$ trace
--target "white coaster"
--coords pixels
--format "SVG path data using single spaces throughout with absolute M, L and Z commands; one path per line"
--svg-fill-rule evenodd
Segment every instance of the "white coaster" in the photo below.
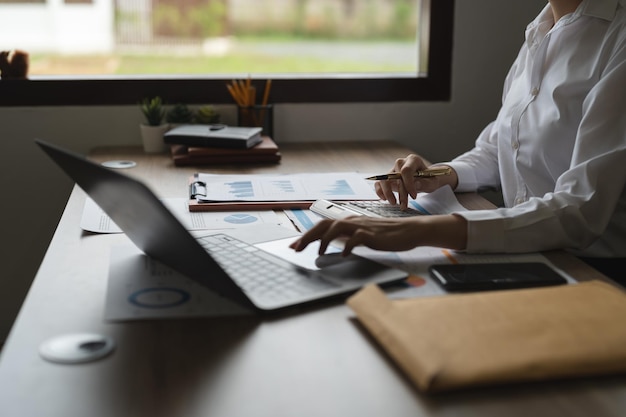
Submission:
M 52 362 L 68 364 L 88 362 L 96 360 L 106 356 L 114 350 L 115 344 L 111 338 L 103 335 L 87 333 L 66 334 L 45 341 L 40 347 L 39 352 L 44 359 Z
M 112 160 L 110 161 L 106 161 L 102 163 L 102 165 L 109 168 L 120 169 L 131 168 L 136 166 L 136 162 L 129 160 Z

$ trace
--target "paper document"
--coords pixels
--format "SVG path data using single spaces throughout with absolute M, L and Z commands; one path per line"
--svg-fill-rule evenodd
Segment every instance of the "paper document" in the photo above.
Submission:
M 190 212 L 188 209 L 187 200 L 183 198 L 166 198 L 161 200 L 164 204 L 184 226 L 188 230 L 231 229 L 253 224 L 265 223 L 272 224 L 281 224 L 281 220 L 275 212 L 270 210 L 262 211 L 228 212 Z M 86 197 L 85 203 L 81 220 L 80 226 L 83 230 L 96 233 L 121 233 L 122 231 L 94 201 L 90 197 Z
M 219 296 L 203 286 L 145 255 L 137 247 L 130 245 L 112 246 L 105 309 L 105 320 L 114 321 L 173 318 L 229 316 L 251 314 L 246 309 L 225 298 Z
M 260 201 L 283 201 L 328 199 L 343 200 L 372 200 L 378 199 L 373 187 L 373 182 L 365 180 L 365 174 L 350 172 L 341 172 L 337 173 L 315 173 L 272 175 L 229 175 L 197 174 L 195 178 L 195 184 L 202 184 L 203 191 L 195 195 L 197 202 Z
M 285 210 L 284 213 L 290 220 L 299 232 L 303 233 L 310 229 L 316 223 L 323 219 L 323 217 L 315 213 L 310 210 L 302 209 L 293 209 L 289 210 Z
M 415 199 L 409 199 L 408 205 L 422 213 L 431 214 L 447 214 L 462 211 L 466 211 L 467 209 L 459 203 L 454 192 L 450 186 L 443 186 L 432 192 L 428 193 L 419 193 Z

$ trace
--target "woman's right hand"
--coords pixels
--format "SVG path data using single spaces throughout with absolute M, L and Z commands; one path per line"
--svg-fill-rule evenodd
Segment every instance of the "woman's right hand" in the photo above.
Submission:
M 405 158 L 398 158 L 395 163 L 390 173 L 400 173 L 403 179 L 376 181 L 375 188 L 378 197 L 394 205 L 399 203 L 402 209 L 408 208 L 408 197 L 416 198 L 418 192 L 431 192 L 445 185 L 449 185 L 454 189 L 459 181 L 456 172 L 452 169 L 451 175 L 445 175 L 429 177 L 414 177 L 414 173 L 419 170 L 425 170 L 427 167 L 422 158 L 412 153 Z M 398 195 L 398 201 L 396 198 L 395 191 Z

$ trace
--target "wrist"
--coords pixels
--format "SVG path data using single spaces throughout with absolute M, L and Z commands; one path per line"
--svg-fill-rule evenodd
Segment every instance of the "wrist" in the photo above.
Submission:
M 458 185 L 458 175 L 455 169 L 451 166 L 443 163 L 439 164 L 440 163 L 429 166 L 429 168 L 438 167 L 446 167 L 450 168 L 450 174 L 446 175 L 442 175 L 435 178 L 438 182 L 438 188 L 447 185 L 449 185 L 454 191 Z
M 430 246 L 441 247 L 458 250 L 463 250 L 467 248 L 468 227 L 466 218 L 453 214 L 448 215 L 437 215 L 419 216 L 412 219 L 416 222 L 417 235 L 420 242 L 415 246 Z

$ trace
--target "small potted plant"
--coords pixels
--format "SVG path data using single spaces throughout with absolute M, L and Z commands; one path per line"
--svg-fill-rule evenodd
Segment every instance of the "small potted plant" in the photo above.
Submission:
M 165 121 L 169 124 L 171 128 L 184 124 L 189 124 L 193 123 L 194 119 L 194 114 L 189 108 L 186 104 L 178 103 L 171 107 L 167 112 L 165 116 Z
M 165 113 L 162 100 L 159 96 L 151 98 L 146 98 L 140 103 L 141 110 L 147 122 L 140 125 L 144 150 L 146 153 L 159 153 L 164 152 L 166 148 L 164 143 L 163 136 L 169 128 L 168 124 L 164 123 Z
M 220 123 L 220 115 L 217 111 L 214 106 L 210 105 L 204 105 L 197 110 L 195 117 L 195 122 L 199 124 L 213 124 Z

